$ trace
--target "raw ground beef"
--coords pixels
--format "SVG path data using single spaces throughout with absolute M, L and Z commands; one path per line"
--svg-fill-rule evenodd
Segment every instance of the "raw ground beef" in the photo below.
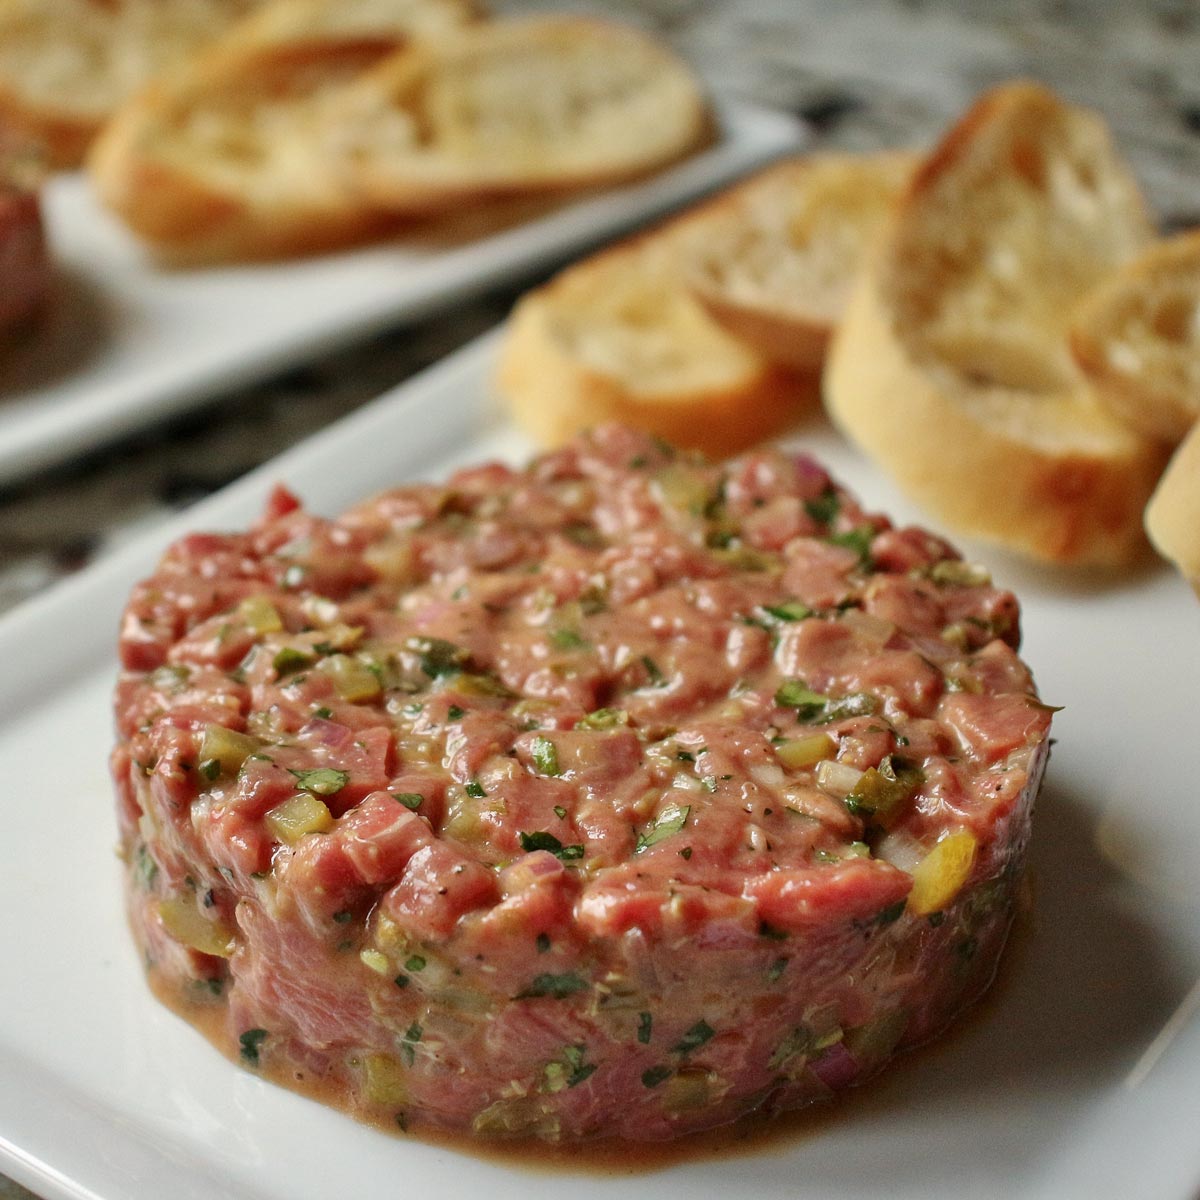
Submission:
M 897 1050 L 935 1034 L 990 981 L 1009 926 L 1051 719 L 1019 657 L 1017 602 L 935 536 L 866 513 L 810 459 L 769 449 L 710 466 L 621 427 L 606 427 L 517 471 L 494 463 L 462 471 L 445 483 L 399 487 L 331 521 L 309 514 L 282 491 L 250 532 L 186 536 L 134 592 L 123 620 L 113 765 L 133 927 L 159 989 L 215 1019 L 224 1049 L 278 1079 L 323 1077 L 358 1115 L 497 1136 L 667 1138 L 754 1111 L 795 1107 L 864 1079 Z

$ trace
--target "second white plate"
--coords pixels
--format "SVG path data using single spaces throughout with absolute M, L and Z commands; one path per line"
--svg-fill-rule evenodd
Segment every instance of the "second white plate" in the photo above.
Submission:
M 649 179 L 587 198 L 513 228 L 452 247 L 394 242 L 299 261 L 180 270 L 157 269 L 132 236 L 99 207 L 81 176 L 53 179 L 45 198 L 48 235 L 59 273 L 59 291 L 43 328 L 7 350 L 0 364 L 0 483 L 8 482 L 199 403 L 206 397 L 400 320 L 416 319 L 494 284 L 527 276 L 728 181 L 800 142 L 803 127 L 788 115 L 733 101 L 718 107 L 720 136 L 711 148 Z

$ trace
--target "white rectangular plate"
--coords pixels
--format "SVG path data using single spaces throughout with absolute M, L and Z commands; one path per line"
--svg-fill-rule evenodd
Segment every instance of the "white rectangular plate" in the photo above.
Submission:
M 122 917 L 110 788 L 105 768 L 117 617 L 132 582 L 150 571 L 167 541 L 190 528 L 241 528 L 257 513 L 272 484 L 281 480 L 327 514 L 395 481 L 436 477 L 467 460 L 496 456 L 519 460 L 530 448 L 487 403 L 486 380 L 496 347 L 492 334 L 0 623 L 0 773 L 5 796 L 0 859 L 0 1166 L 47 1196 L 112 1200 L 328 1200 L 330 1196 L 485 1195 L 495 1200 L 719 1199 L 733 1195 L 946 1200 L 988 1196 L 1056 1200 L 1102 1196 L 1189 1200 L 1200 1179 L 1200 1021 L 1184 1020 L 1153 1064 L 1144 1053 L 1200 975 L 1200 805 L 1196 801 L 1196 682 L 1200 677 L 1200 614 L 1188 589 L 1164 568 L 1108 581 L 1029 567 L 966 545 L 1024 598 L 1026 651 L 1047 701 L 1066 706 L 1054 724 L 1059 741 L 1039 806 L 1032 863 L 1035 915 L 1015 939 L 997 993 L 942 1042 L 899 1063 L 805 1133 L 714 1161 L 691 1160 L 646 1176 L 539 1173 L 376 1132 L 236 1068 L 150 997 Z M 907 521 L 917 514 L 814 415 L 796 436 L 870 503 Z
M 720 135 L 711 148 L 647 180 L 589 197 L 512 228 L 449 248 L 401 240 L 298 261 L 174 270 L 156 267 L 134 238 L 98 205 L 81 175 L 53 179 L 45 196 L 47 229 L 60 280 L 54 304 L 42 329 L 0 355 L 0 483 L 7 482 L 149 423 L 192 407 L 211 395 L 389 324 L 418 318 L 499 282 L 529 275 L 729 180 L 800 142 L 802 126 L 788 115 L 733 101 L 718 107 Z

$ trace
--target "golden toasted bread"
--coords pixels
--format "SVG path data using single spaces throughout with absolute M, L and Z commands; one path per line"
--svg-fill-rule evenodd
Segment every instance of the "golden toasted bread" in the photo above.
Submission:
M 861 276 L 831 350 L 823 385 L 834 421 L 920 503 L 952 527 L 1052 562 L 1115 564 L 1129 560 L 1144 545 L 1140 517 L 1162 461 L 1158 447 L 1113 418 L 1095 397 L 1068 350 L 1068 317 L 1080 298 L 1145 247 L 1152 234 L 1143 199 L 1101 119 L 1034 84 L 1016 83 L 989 92 L 953 127 L 913 179 Z
M 694 74 L 659 43 L 633 28 L 579 17 L 542 17 L 481 24 L 440 40 L 417 43 L 388 59 L 351 89 L 341 118 L 340 139 L 355 186 L 370 203 L 395 214 L 424 215 L 487 199 L 561 192 L 622 181 L 655 170 L 697 148 L 710 134 L 710 112 Z
M 217 38 L 262 2 L 258 0 L 1 0 L 0 5 L 0 124 L 35 146 L 50 167 L 76 166 L 104 121 L 118 105 L 156 75 L 173 69 L 199 48 Z
M 159 253 L 189 260 L 267 257 L 315 251 L 373 236 L 389 223 L 347 186 L 337 145 L 337 130 L 327 119 L 350 84 L 416 36 L 426 36 L 473 19 L 476 10 L 470 0 L 381 0 L 363 4 L 340 4 L 335 0 L 283 0 L 249 19 L 204 54 L 149 87 L 120 110 L 97 141 L 88 159 L 93 182 L 102 200 Z
M 689 219 L 696 227 L 687 279 L 697 298 L 721 325 L 772 360 L 805 371 L 819 370 L 834 329 L 843 311 L 862 256 L 919 161 L 916 155 L 897 152 L 859 155 L 819 154 L 784 160 L 697 209 Z
M 1092 382 L 1097 394 L 1116 416 L 1147 435 L 1177 444 L 1200 417 L 1200 229 L 1154 244 L 1090 292 L 1073 313 L 1069 340 L 1077 363 Z
M 509 321 L 495 383 L 516 421 L 540 443 L 553 446 L 598 423 L 613 419 L 653 432 L 677 444 L 722 457 L 780 430 L 799 414 L 797 379 L 725 331 L 708 314 L 681 281 L 679 255 L 669 236 L 652 234 L 588 258 L 522 298 Z

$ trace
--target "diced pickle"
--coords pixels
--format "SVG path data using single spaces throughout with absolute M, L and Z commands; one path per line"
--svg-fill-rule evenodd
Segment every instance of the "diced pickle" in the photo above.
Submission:
M 367 1055 L 363 1060 L 365 1092 L 370 1101 L 383 1105 L 401 1105 L 407 1102 L 409 1094 L 404 1068 L 399 1061 L 388 1055 L 376 1053 Z
M 786 740 L 775 746 L 776 756 L 783 766 L 793 769 L 800 769 L 834 757 L 837 752 L 836 742 L 827 734 L 816 734 L 811 736 Z
M 846 1031 L 844 1040 L 848 1049 L 860 1065 L 880 1063 L 893 1053 L 906 1028 L 911 1014 L 905 1008 L 889 1012 L 869 1023 Z
M 663 1107 L 671 1112 L 681 1112 L 704 1107 L 710 1100 L 713 1077 L 712 1073 L 702 1067 L 682 1066 L 666 1082 L 663 1092 Z
M 925 915 L 941 910 L 954 900 L 969 877 L 975 858 L 977 843 L 973 834 L 966 830 L 960 830 L 949 834 L 936 844 L 912 872 L 913 885 L 908 898 L 908 910 L 917 915 Z
M 265 596 L 250 596 L 241 602 L 238 611 L 240 616 L 252 630 L 259 634 L 278 632 L 284 630 L 284 624 L 278 610 Z
M 317 797 L 308 793 L 300 793 L 281 803 L 267 813 L 264 819 L 264 823 L 269 833 L 278 840 L 289 845 L 294 844 L 307 834 L 328 832 L 333 827 L 334 819 L 328 807 Z
M 673 464 L 665 467 L 656 474 L 654 484 L 664 501 L 673 508 L 698 516 L 703 514 L 710 498 L 707 484 L 699 473 L 687 466 Z
M 220 921 L 210 920 L 201 913 L 193 897 L 170 897 L 160 902 L 157 907 L 158 914 L 168 933 L 176 940 L 202 953 L 229 959 L 235 948 L 234 933 Z
M 338 694 L 343 699 L 352 702 L 366 700 L 378 696 L 381 690 L 381 685 L 377 676 L 366 664 L 355 658 L 344 654 L 335 654 L 324 659 L 320 666 L 321 671 L 330 677 Z
M 872 823 L 886 828 L 922 783 L 924 776 L 918 767 L 889 755 L 881 762 L 879 768 L 868 768 L 845 799 L 846 806 L 854 813 L 871 819 Z
M 224 773 L 234 774 L 238 771 L 247 757 L 257 752 L 262 744 L 259 739 L 250 735 L 238 733 L 218 725 L 208 725 L 205 730 L 200 752 L 200 762 L 217 762 Z

